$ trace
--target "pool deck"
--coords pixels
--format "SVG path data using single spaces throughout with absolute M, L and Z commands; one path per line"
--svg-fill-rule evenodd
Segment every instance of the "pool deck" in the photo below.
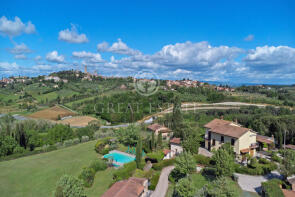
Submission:
M 124 155 L 127 156 L 134 158 L 135 158 L 135 155 L 134 155 L 124 152 L 116 150 L 113 150 L 111 151 L 107 154 L 114 153 L 119 153 Z
M 113 150 L 108 153 L 109 154 L 113 153 L 117 153 L 130 157 L 135 158 L 135 156 L 131 154 L 126 153 L 121 151 L 115 150 Z M 112 163 L 118 166 L 122 167 L 124 164 L 125 163 L 121 163 L 119 162 L 113 161 Z

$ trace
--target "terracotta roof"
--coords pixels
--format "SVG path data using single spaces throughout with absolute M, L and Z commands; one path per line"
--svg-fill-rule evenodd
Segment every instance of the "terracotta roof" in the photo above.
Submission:
M 274 139 L 271 137 L 259 135 L 256 136 L 256 141 L 263 143 L 270 144 L 274 143 Z
M 295 191 L 290 190 L 282 189 L 282 191 L 285 197 L 295 197 Z
M 289 144 L 285 146 L 286 148 L 295 150 L 295 145 L 294 145 Z
M 219 119 L 215 119 L 205 125 L 204 127 L 210 129 L 210 131 L 216 133 L 232 137 L 237 138 L 241 137 L 244 134 L 248 131 L 250 130 L 250 129 L 242 127 L 238 124 L 228 121 Z
M 179 138 L 174 138 L 170 140 L 170 143 L 180 144 L 181 143 L 181 139 Z
M 103 197 L 139 197 L 144 191 L 144 185 L 143 187 L 144 182 L 148 179 L 131 177 L 127 180 L 125 180 L 117 182 L 110 187 L 102 196 Z
M 160 125 L 156 123 L 155 124 L 149 125 L 147 128 L 155 132 L 156 131 L 160 129 L 159 133 L 160 132 L 170 132 L 170 129 L 162 125 Z
M 168 149 L 164 149 L 163 151 L 164 155 L 166 155 L 172 151 Z

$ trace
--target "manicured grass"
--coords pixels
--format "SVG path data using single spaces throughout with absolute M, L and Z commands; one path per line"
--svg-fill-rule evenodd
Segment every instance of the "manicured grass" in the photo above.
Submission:
M 95 176 L 94 183 L 91 188 L 87 188 L 86 191 L 87 197 L 96 197 L 100 196 L 109 188 L 112 183 L 113 173 L 116 170 L 112 169 L 108 169 L 104 171 L 101 171 L 97 172 Z
M 190 175 L 191 180 L 193 184 L 196 189 L 197 190 L 201 189 L 203 186 L 209 183 L 209 180 L 201 174 L 199 173 L 194 174 Z
M 57 180 L 64 174 L 70 174 L 77 177 L 84 166 L 88 166 L 92 160 L 98 157 L 97 153 L 94 150 L 95 141 L 80 144 L 59 150 L 26 157 L 10 161 L 0 162 L 0 189 L 1 193 L 0 196 L 11 197 L 28 197 L 35 196 L 42 197 L 53 196 L 53 194 Z M 90 196 L 98 196 L 107 189 L 111 181 L 112 171 L 108 170 L 109 171 L 99 172 L 96 175 L 93 187 L 87 190 Z

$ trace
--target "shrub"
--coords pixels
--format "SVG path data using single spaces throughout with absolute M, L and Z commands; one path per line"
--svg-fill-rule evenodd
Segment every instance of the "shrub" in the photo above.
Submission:
M 171 172 L 169 176 L 169 181 L 173 183 L 178 182 L 178 180 L 179 180 L 185 177 L 187 175 L 185 174 L 180 172 L 179 169 L 175 168 L 171 171 Z
M 217 171 L 216 168 L 210 167 L 206 167 L 202 170 L 202 174 L 214 176 L 216 176 Z
M 208 166 L 210 165 L 211 159 L 210 158 L 203 155 L 195 154 L 197 155 L 194 155 L 195 162 L 198 164 L 200 164 Z
M 79 180 L 80 178 L 83 182 L 83 185 L 86 187 L 91 187 L 93 183 L 95 174 L 95 170 L 93 168 L 85 167 L 82 170 L 82 171 L 79 176 Z
M 80 139 L 78 138 L 74 138 L 72 142 L 74 143 L 72 144 L 79 144 L 80 143 Z
M 87 136 L 82 136 L 81 141 L 81 142 L 85 142 L 89 141 L 89 137 Z
M 126 164 L 121 168 L 114 172 L 113 177 L 114 180 L 117 181 L 127 179 L 132 176 L 132 175 L 134 172 L 136 168 L 136 162 L 134 161 L 135 162 L 131 162 Z
M 148 153 L 147 156 L 149 158 L 157 160 L 157 162 L 160 162 L 164 157 L 165 156 L 162 150 L 160 150 L 160 151 Z
M 63 143 L 62 142 L 59 142 L 55 143 L 55 145 L 58 149 L 59 148 L 63 146 Z
M 14 148 L 13 153 L 16 154 L 18 153 L 21 154 L 25 152 L 25 149 L 22 147 L 18 146 Z
M 81 181 L 81 180 L 78 179 L 69 175 L 63 175 L 57 183 L 55 194 L 55 197 L 86 197 L 86 194 L 85 194 L 83 185 Z
M 282 181 L 278 179 L 272 179 L 270 180 L 262 183 L 262 191 L 264 196 L 267 197 L 273 197 L 284 196 L 284 195 L 279 185 L 282 184 Z
M 156 187 L 158 183 L 160 175 L 160 172 L 156 172 L 151 179 L 150 184 L 148 188 L 150 190 L 155 190 Z
M 98 159 L 97 159 L 93 161 L 92 162 L 89 167 L 93 169 L 94 169 L 95 172 L 105 170 L 107 168 L 107 164 L 104 160 Z
M 95 151 L 98 153 L 103 154 L 102 152 L 106 145 L 110 143 L 110 139 L 112 138 L 108 137 L 106 138 L 100 139 L 96 142 L 95 147 Z
M 63 144 L 63 145 L 67 147 L 73 145 L 73 140 L 69 139 L 71 140 L 65 140 Z
M 151 178 L 153 174 L 153 170 L 145 171 L 144 171 L 140 169 L 136 169 L 133 175 L 133 177 L 144 178 L 150 179 Z
M 54 151 L 52 150 L 57 150 L 57 147 L 54 145 L 44 145 L 42 148 L 43 151 L 45 152 Z
M 163 168 L 174 164 L 175 163 L 175 159 L 168 159 L 166 160 L 162 160 L 161 162 L 153 164 L 152 168 L 158 171 L 163 169 Z

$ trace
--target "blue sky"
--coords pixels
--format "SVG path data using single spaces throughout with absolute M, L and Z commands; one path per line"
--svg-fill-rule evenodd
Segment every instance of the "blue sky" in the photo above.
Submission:
M 0 10 L 0 76 L 48 74 L 53 71 L 69 69 L 81 69 L 87 64 L 90 71 L 97 70 L 100 75 L 133 76 L 138 72 L 144 70 L 152 71 L 164 79 L 177 79 L 188 78 L 206 81 L 243 82 L 262 83 L 295 83 L 295 1 L 269 1 L 168 1 L 33 1 L 3 1 Z

